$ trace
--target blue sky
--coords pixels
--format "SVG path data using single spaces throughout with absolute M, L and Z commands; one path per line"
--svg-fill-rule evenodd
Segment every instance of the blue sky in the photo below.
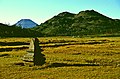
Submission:
M 120 19 L 120 0 L 0 0 L 0 23 L 4 23 L 9 24 L 7 23 L 13 24 L 17 22 L 18 20 L 23 19 L 31 19 L 37 23 L 39 24 L 44 22 L 45 21 L 62 12 L 67 11 L 72 13 L 76 13 L 76 14 L 80 12 L 80 11 L 89 10 L 93 9 L 111 18 L 116 19 Z

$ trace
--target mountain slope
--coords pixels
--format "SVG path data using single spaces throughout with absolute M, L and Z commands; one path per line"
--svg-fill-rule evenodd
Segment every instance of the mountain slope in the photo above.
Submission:
M 38 24 L 29 19 L 22 19 L 15 24 L 17 26 L 19 26 L 23 28 L 32 28 L 38 25 Z
M 42 32 L 42 34 L 50 36 L 58 36 L 56 35 L 65 36 L 79 36 L 86 35 L 101 34 L 105 34 L 120 33 L 120 20 L 118 20 L 112 19 L 101 14 L 93 10 L 85 10 L 87 11 L 82 11 L 77 14 L 73 14 L 68 12 L 64 12 L 59 14 L 56 16 L 55 16 L 39 26 L 34 28 L 34 30 L 36 30 Z

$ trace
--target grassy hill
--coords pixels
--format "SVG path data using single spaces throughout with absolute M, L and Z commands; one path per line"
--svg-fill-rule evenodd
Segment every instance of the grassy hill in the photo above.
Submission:
M 23 29 L 19 27 L 15 26 L 10 26 L 3 24 L 0 23 L 0 37 L 30 37 L 41 36 L 41 33 L 39 33 L 33 30 L 29 29 Z
M 31 29 L 23 29 L 19 27 L 14 26 L 10 26 L 6 25 L 0 23 L 0 37 L 31 37 L 48 36 L 79 36 L 79 37 L 92 35 L 93 36 L 120 36 L 120 20 L 118 19 L 113 19 L 106 16 L 97 12 L 98 11 L 90 10 L 85 10 L 87 11 L 82 11 L 77 14 L 70 13 L 68 12 L 64 12 L 60 13 L 52 18 L 43 23 L 38 26 Z
M 93 10 L 85 10 L 87 11 L 82 11 L 77 14 L 75 14 L 67 12 L 63 12 L 46 21 L 47 22 L 43 23 L 37 27 L 34 28 L 34 30 L 38 31 L 47 36 L 77 36 L 92 35 L 107 34 L 109 35 L 114 34 L 118 34 L 120 33 L 119 29 L 120 31 L 120 20 L 116 19 L 113 19 L 99 13 Z

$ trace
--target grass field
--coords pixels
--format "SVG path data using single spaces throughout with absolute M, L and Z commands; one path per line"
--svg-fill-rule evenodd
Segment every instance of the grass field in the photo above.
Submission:
M 26 50 L 28 49 L 13 49 L 10 51 L 4 51 L 0 52 L 0 79 L 120 79 L 120 37 L 116 37 L 90 38 L 82 38 L 62 37 L 44 37 L 46 38 L 41 37 L 40 39 L 39 37 L 40 43 L 40 47 L 41 45 L 43 52 L 41 52 L 45 55 L 46 59 L 46 64 L 45 64 L 42 66 L 33 66 L 33 62 L 26 62 L 22 60 L 22 57 L 27 53 Z M 30 45 L 15 45 L 14 47 L 14 42 L 30 43 L 31 38 L 0 38 L 0 42 L 5 43 L 3 42 L 13 43 L 13 45 L 9 46 L 8 45 L 0 46 L 0 50 L 2 50 L 2 48 L 16 48 L 27 47 Z

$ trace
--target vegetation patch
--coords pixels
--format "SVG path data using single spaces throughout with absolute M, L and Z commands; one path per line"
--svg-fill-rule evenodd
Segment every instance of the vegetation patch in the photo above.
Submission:
M 24 51 L 23 49 L 19 50 L 6 51 L 0 52 L 0 79 L 12 79 L 14 78 L 19 79 L 19 78 L 23 79 L 27 78 L 26 79 L 32 78 L 30 79 L 40 79 L 38 78 L 45 79 L 80 79 L 88 79 L 86 78 L 95 79 L 119 79 L 120 77 L 120 73 L 119 75 L 120 69 L 120 38 L 118 37 L 90 38 L 81 38 L 63 37 L 48 37 L 44 38 L 39 38 L 40 42 L 48 42 L 50 39 L 51 41 L 54 40 L 59 41 L 58 43 L 59 44 L 72 43 L 69 45 L 70 44 L 67 45 L 55 47 L 54 46 L 52 47 L 48 46 L 51 44 L 55 44 L 58 42 L 54 43 L 53 42 L 55 41 L 46 44 L 40 43 L 40 46 L 42 46 L 42 52 L 45 56 L 46 60 L 46 62 L 44 65 L 40 66 L 34 66 L 33 62 L 27 62 L 22 60 L 22 59 L 26 53 L 27 55 L 26 48 Z M 16 40 L 16 42 L 20 41 L 23 42 L 23 41 L 28 43 L 31 40 L 28 38 L 8 38 L 6 39 L 0 39 L 2 42 L 5 41 L 12 41 Z M 63 39 L 67 42 L 64 42 L 66 43 L 60 42 L 60 40 L 64 40 Z M 6 46 L 2 46 L 1 48 L 7 48 Z M 91 42 L 95 42 L 95 43 L 96 44 L 91 44 Z M 73 40 L 73 42 L 71 42 L 69 41 Z M 81 43 L 86 43 L 84 44 L 79 44 Z M 100 43 L 96 43 L 96 42 L 99 42 Z

